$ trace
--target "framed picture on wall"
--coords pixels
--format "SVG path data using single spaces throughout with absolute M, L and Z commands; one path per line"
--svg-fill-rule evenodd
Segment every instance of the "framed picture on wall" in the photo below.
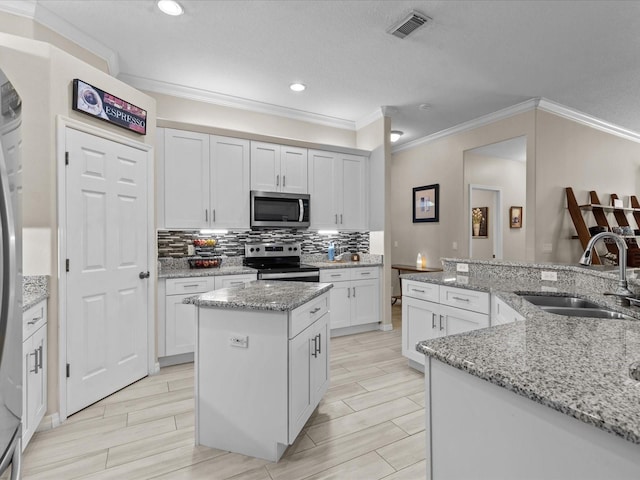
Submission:
M 489 207 L 473 207 L 471 216 L 472 222 L 472 238 L 488 238 L 488 233 Z
M 523 207 L 519 206 L 511 206 L 510 209 L 510 228 L 522 228 L 522 221 Z
M 439 222 L 439 184 L 432 184 L 434 185 L 429 185 L 413 188 L 412 202 L 413 214 L 413 223 L 426 222 Z

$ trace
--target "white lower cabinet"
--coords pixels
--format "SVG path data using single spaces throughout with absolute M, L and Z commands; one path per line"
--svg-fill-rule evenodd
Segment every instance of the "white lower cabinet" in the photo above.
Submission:
M 160 349 L 159 356 L 163 357 L 195 352 L 195 334 L 197 309 L 194 305 L 181 303 L 185 298 L 217 289 L 230 287 L 256 280 L 256 274 L 239 274 L 237 275 L 227 275 L 200 277 L 192 277 L 172 279 L 166 279 L 164 286 L 165 291 L 164 300 L 164 329 L 160 326 L 164 333 L 164 342 L 158 342 L 163 344 L 164 349 Z
M 329 325 L 328 321 L 329 315 L 325 314 L 305 330 L 289 341 L 289 376 L 290 380 L 289 397 L 289 444 L 292 444 L 326 391 L 329 383 L 329 362 L 328 347 Z
M 361 267 L 356 268 L 332 269 L 320 269 L 320 282 L 334 284 L 330 292 L 332 310 L 331 321 L 331 329 L 342 328 L 380 322 L 380 296 L 379 267 Z
M 500 325 L 524 320 L 524 316 L 519 313 L 495 295 L 492 295 L 491 300 L 491 326 Z
M 421 341 L 483 328 L 489 327 L 489 297 L 487 293 L 440 285 L 404 280 L 402 286 L 403 290 L 402 295 L 402 350 L 405 357 L 421 365 L 425 365 L 425 356 L 415 350 L 416 344 Z
M 24 450 L 38 427 L 45 414 L 47 406 L 47 318 L 46 301 L 43 301 L 23 312 L 23 390 L 22 401 L 23 405 L 22 424 L 22 449 Z

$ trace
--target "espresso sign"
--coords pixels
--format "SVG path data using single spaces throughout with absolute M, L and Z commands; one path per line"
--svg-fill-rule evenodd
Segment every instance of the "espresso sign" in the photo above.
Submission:
M 91 85 L 78 79 L 73 79 L 73 109 L 103 120 L 142 135 L 146 135 L 146 128 L 147 114 L 146 110 L 140 108 Z

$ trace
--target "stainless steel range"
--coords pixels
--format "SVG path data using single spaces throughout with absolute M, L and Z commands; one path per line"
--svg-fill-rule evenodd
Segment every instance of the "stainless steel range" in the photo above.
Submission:
M 319 268 L 308 265 L 301 264 L 301 247 L 299 243 L 254 243 L 245 245 L 245 254 L 244 265 L 258 270 L 258 280 L 279 280 L 313 282 L 319 282 Z

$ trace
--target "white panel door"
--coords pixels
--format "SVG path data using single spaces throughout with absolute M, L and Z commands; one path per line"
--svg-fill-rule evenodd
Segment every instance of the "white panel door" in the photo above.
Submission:
M 69 264 L 66 305 L 67 359 L 69 370 L 67 381 L 67 414 L 71 414 L 147 375 L 147 296 L 148 280 L 140 277 L 140 273 L 148 271 L 147 252 L 149 239 L 147 233 L 147 152 L 68 128 L 66 132 L 66 148 L 69 154 L 69 164 L 66 168 L 67 257 Z
M 210 180 L 211 198 L 211 226 L 219 228 L 235 228 L 248 229 L 250 225 L 250 142 L 246 140 L 217 136 L 210 136 L 210 160 L 211 176 Z
M 188 294 L 186 295 L 171 295 L 166 297 L 165 304 L 165 320 L 166 324 L 165 343 L 165 349 L 166 355 L 174 355 L 194 352 L 195 350 L 197 307 L 192 304 L 182 304 L 183 300 L 193 295 Z
M 166 228 L 206 228 L 210 225 L 209 196 L 209 135 L 199 133 L 169 129 L 165 129 L 164 187 L 164 207 Z
M 291 193 L 308 194 L 308 149 L 288 146 L 281 146 L 280 166 L 281 180 L 281 191 Z
M 351 282 L 347 281 L 345 282 L 337 282 L 333 283 L 333 288 L 329 291 L 330 295 L 331 317 L 331 329 L 347 327 L 351 325 L 351 294 L 352 296 Z

